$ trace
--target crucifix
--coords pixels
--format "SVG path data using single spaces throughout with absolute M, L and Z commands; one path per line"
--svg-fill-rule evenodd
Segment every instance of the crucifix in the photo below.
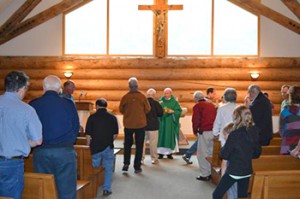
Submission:
M 168 32 L 167 25 L 168 10 L 183 10 L 183 5 L 170 5 L 166 4 L 167 0 L 155 0 L 156 4 L 154 5 L 139 5 L 138 8 L 140 10 L 152 10 L 154 14 L 153 37 L 154 36 L 153 44 L 154 48 L 154 55 L 157 57 L 161 58 L 166 56 L 167 42 L 167 30 Z

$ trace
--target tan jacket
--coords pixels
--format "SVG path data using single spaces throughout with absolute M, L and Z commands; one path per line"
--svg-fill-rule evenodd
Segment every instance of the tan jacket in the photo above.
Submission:
M 151 108 L 147 99 L 141 92 L 137 91 L 131 91 L 122 97 L 119 108 L 119 110 L 123 115 L 123 124 L 125 128 L 136 129 L 142 128 L 146 127 L 147 123 L 146 118 L 146 113 L 148 113 L 149 112 Z

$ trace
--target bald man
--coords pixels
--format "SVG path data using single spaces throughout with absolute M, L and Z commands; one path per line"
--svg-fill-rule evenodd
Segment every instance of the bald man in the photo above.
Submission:
M 43 145 L 33 150 L 34 171 L 38 173 L 46 173 L 55 175 L 55 180 L 58 192 L 59 199 L 76 199 L 77 170 L 76 165 L 76 155 L 73 144 L 74 144 L 79 131 L 79 120 L 77 112 L 73 102 L 67 99 L 60 97 L 58 93 L 61 87 L 61 81 L 57 76 L 49 75 L 43 80 L 44 95 L 31 101 L 30 104 L 36 111 L 43 126 Z

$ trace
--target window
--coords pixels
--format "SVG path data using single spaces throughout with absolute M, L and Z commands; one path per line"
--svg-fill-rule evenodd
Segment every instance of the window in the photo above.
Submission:
M 107 24 L 106 10 L 107 10 L 106 0 L 96 0 L 98 1 L 93 1 L 65 15 L 65 54 L 106 54 L 106 44 L 107 40 L 106 36 Z
M 148 55 L 152 55 L 153 50 L 152 45 L 153 13 L 152 11 L 142 11 L 138 10 L 138 5 L 143 4 L 149 5 L 153 4 L 153 0 L 132 0 L 128 1 L 124 0 L 110 0 L 110 21 L 109 54 L 123 54 Z
M 243 9 L 225 0 L 207 0 L 203 1 L 195 0 L 168 0 L 168 5 L 177 4 L 181 4 L 184 6 L 183 10 L 174 10 L 168 11 L 168 34 L 167 43 L 168 55 L 221 56 L 258 55 L 258 17 Z M 138 10 L 138 5 L 153 5 L 154 0 L 94 0 L 77 9 L 65 14 L 65 39 L 64 50 L 65 54 L 76 54 L 117 55 L 153 55 L 153 20 L 154 16 L 152 11 Z
M 211 55 L 211 22 L 212 17 L 211 13 L 212 7 L 212 2 L 208 0 L 203 1 L 195 0 L 181 1 L 183 0 L 169 0 L 167 4 L 183 4 L 184 6 L 183 10 L 175 11 L 169 11 L 168 14 L 168 54 L 171 55 Z
M 214 31 L 214 55 L 258 55 L 258 17 L 227 1 L 221 0 L 215 0 L 214 6 L 215 4 Z

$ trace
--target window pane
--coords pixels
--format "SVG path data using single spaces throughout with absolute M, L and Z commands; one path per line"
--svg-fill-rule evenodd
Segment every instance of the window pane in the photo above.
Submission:
M 107 7 L 107 0 L 96 0 L 98 1 L 93 1 L 65 15 L 65 54 L 106 54 L 106 41 Z
M 152 43 L 153 39 L 152 33 L 153 25 L 153 11 L 146 11 L 138 10 L 138 5 L 153 5 L 153 0 L 110 0 L 110 25 L 109 50 L 109 54 L 124 54 L 147 55 L 152 55 L 153 53 Z
M 258 17 L 247 11 L 227 1 L 221 0 L 215 0 L 215 4 L 214 41 L 214 55 L 258 55 Z
M 169 11 L 168 14 L 169 25 L 168 28 L 168 55 L 185 55 L 187 54 L 192 55 L 211 55 L 211 32 L 212 10 L 212 0 L 190 0 L 186 1 L 180 0 L 168 0 L 169 4 L 183 4 L 184 8 L 180 11 Z

